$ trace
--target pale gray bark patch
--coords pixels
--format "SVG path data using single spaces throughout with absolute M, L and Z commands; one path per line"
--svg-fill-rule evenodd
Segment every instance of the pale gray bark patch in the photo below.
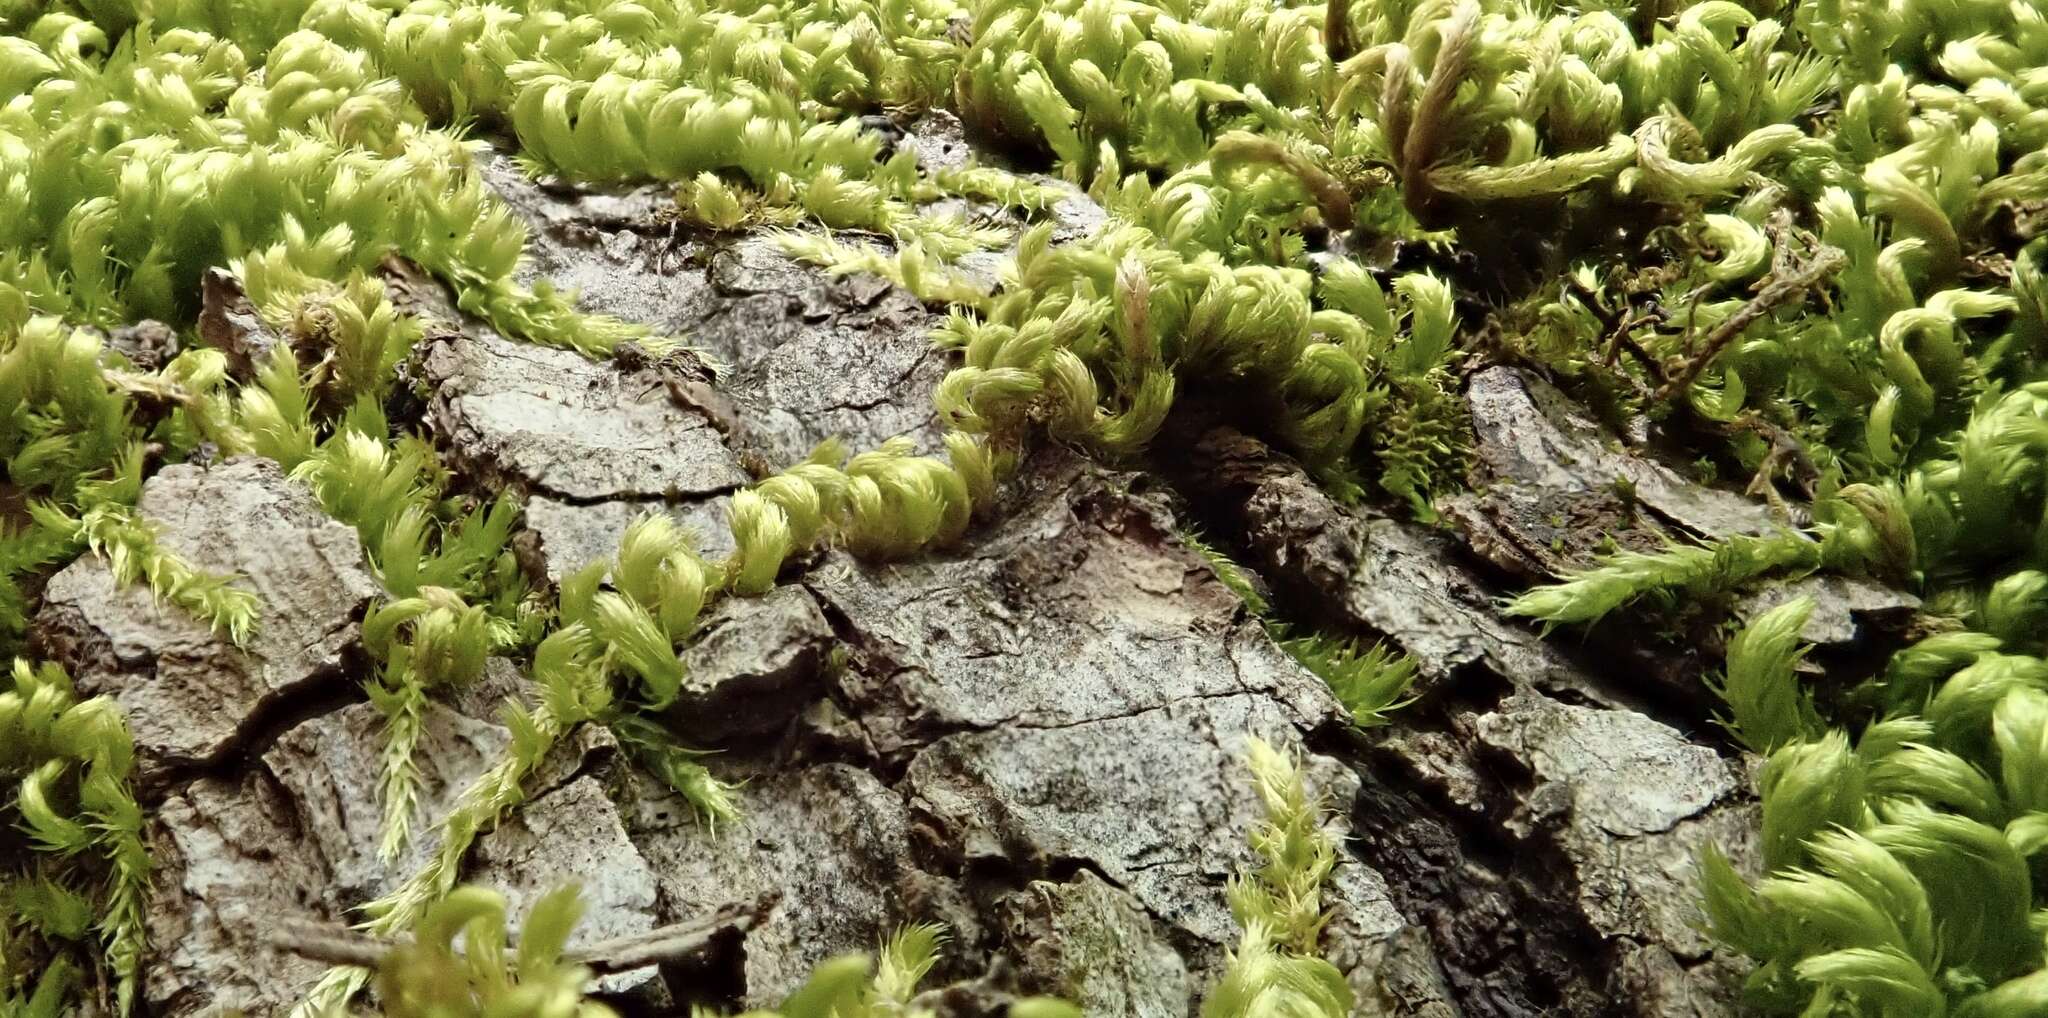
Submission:
M 705 354 L 722 365 L 717 387 L 743 410 L 745 427 L 730 440 L 778 469 L 806 458 L 819 443 L 836 437 L 857 451 L 905 435 L 923 451 L 936 450 L 939 431 L 930 395 L 947 366 L 926 335 L 944 316 L 888 282 L 864 276 L 838 276 L 791 258 L 765 233 L 701 235 L 672 224 L 666 192 L 645 188 L 610 196 L 546 187 L 519 175 L 508 159 L 498 155 L 485 163 L 487 181 L 533 229 L 528 272 L 577 290 L 581 307 L 643 324 Z M 846 242 L 890 247 L 886 238 L 848 233 Z
M 1133 478 L 1105 474 L 1070 462 L 1049 464 L 1029 482 L 1030 493 L 1007 507 L 1004 523 L 973 535 L 961 550 L 900 564 L 868 566 L 836 553 L 809 574 L 806 581 L 846 633 L 850 668 L 840 689 L 884 754 L 892 754 L 950 731 L 1000 726 L 1049 727 L 1124 716 L 1194 698 L 1260 691 L 1296 707 L 1305 724 L 1328 722 L 1338 709 L 1321 684 L 1272 644 L 1241 604 L 1174 535 L 1174 520 L 1163 506 L 1119 493 Z M 1057 669 L 1032 682 L 1031 669 Z
M 266 773 L 254 768 L 234 779 L 202 778 L 161 804 L 153 815 L 151 840 L 155 870 L 146 914 L 149 945 L 143 995 L 152 1014 L 190 1016 L 237 1010 L 253 1016 L 283 1015 L 317 980 L 325 967 L 315 962 L 282 956 L 268 947 L 267 931 L 279 917 L 300 918 L 320 910 L 318 902 L 329 874 L 325 860 L 298 840 L 289 797 Z
M 1680 468 L 1646 448 L 1647 434 L 1635 434 L 1627 444 L 1552 386 L 1531 373 L 1495 366 L 1472 375 L 1465 393 L 1474 424 L 1477 455 L 1473 493 L 1450 500 L 1447 513 L 1472 553 L 1495 567 L 1531 582 L 1547 582 L 1593 564 L 1602 554 L 1623 549 L 1656 551 L 1674 544 L 1749 535 L 1786 534 L 1800 521 L 1738 494 L 1689 480 Z M 1738 622 L 1796 596 L 1814 596 L 1817 606 L 1801 635 L 1806 641 L 1849 652 L 1861 640 L 1893 641 L 1919 607 L 1918 598 L 1862 578 L 1820 575 L 1769 585 L 1729 606 Z
M 731 493 L 750 480 L 721 431 L 702 411 L 673 401 L 658 371 L 629 371 L 570 352 L 508 341 L 472 323 L 469 330 L 444 334 L 432 342 L 421 359 L 422 374 L 434 391 L 427 410 L 427 426 L 470 486 L 525 498 L 524 524 L 539 554 L 529 565 L 536 581 L 555 582 L 591 562 L 611 559 L 632 521 L 650 512 L 669 514 L 695 537 L 699 551 L 714 561 L 733 548 L 727 516 Z
M 771 1006 L 801 983 L 817 963 L 834 954 L 871 949 L 900 924 L 915 921 L 972 921 L 964 910 L 943 908 L 943 894 L 952 891 L 913 865 L 910 821 L 901 799 L 871 774 L 847 765 L 827 764 L 757 777 L 740 788 L 740 820 L 713 830 L 694 819 L 687 803 L 646 781 L 633 784 L 626 811 L 633 837 L 658 879 L 664 917 L 672 921 L 708 913 L 730 903 L 778 891 L 781 898 L 760 925 L 746 934 L 739 975 L 745 999 Z M 956 939 L 973 933 L 970 925 L 954 929 Z M 932 889 L 942 892 L 936 908 Z
M 123 710 L 137 741 L 139 782 L 152 793 L 172 774 L 219 762 L 257 736 L 265 718 L 284 710 L 295 700 L 348 695 L 347 660 L 359 645 L 357 618 L 378 587 L 365 567 L 356 531 L 326 516 L 308 490 L 289 479 L 271 461 L 246 458 L 215 464 L 169 466 L 145 483 L 136 512 L 156 530 L 161 546 L 201 571 L 235 577 L 234 584 L 257 595 L 257 629 L 244 649 L 177 606 L 156 601 L 144 582 L 117 589 L 107 562 L 87 554 L 49 580 L 32 635 L 37 653 L 66 666 L 85 695 L 110 694 Z
M 164 802 L 150 820 L 156 867 L 146 914 L 150 946 L 145 993 L 152 1014 L 183 1017 L 236 1008 L 255 1018 L 285 1014 L 310 989 L 325 967 L 271 950 L 268 937 L 286 920 L 355 921 L 352 910 L 390 892 L 439 846 L 429 818 L 443 816 L 463 787 L 486 769 L 510 739 L 503 728 L 430 703 L 414 758 L 421 776 L 414 839 L 407 851 L 388 865 L 378 855 L 383 809 L 379 796 L 383 720 L 373 706 L 358 703 L 291 727 L 263 754 L 222 775 L 198 777 Z
M 628 838 L 620 814 L 600 782 L 584 775 L 528 803 L 476 844 L 467 878 L 505 894 L 509 915 L 522 916 L 536 899 L 569 881 L 577 885 L 584 907 L 583 917 L 567 944 L 570 948 L 602 940 L 645 933 L 656 927 L 657 882 L 655 873 Z M 617 994 L 641 991 L 665 997 L 658 971 L 652 966 L 602 977 L 596 984 L 598 991 Z
M 422 735 L 411 758 L 418 773 L 418 803 L 411 816 L 412 837 L 405 851 L 387 864 L 378 855 L 385 809 L 378 793 L 382 783 L 385 719 L 371 704 L 359 703 L 300 724 L 282 735 L 261 761 L 291 800 L 296 836 L 326 864 L 330 875 L 320 893 L 323 910 L 338 913 L 390 893 L 403 875 L 420 870 L 443 840 L 433 821 L 445 814 L 462 790 L 507 749 L 511 737 L 504 727 L 433 702 L 423 712 Z
M 670 517 L 695 538 L 694 548 L 708 561 L 721 561 L 736 548 L 728 522 L 730 495 L 716 495 L 684 502 L 609 501 L 583 505 L 537 494 L 525 500 L 524 525 L 539 537 L 545 558 L 546 580 L 555 583 L 590 562 L 611 561 L 631 523 L 650 512 L 660 512 Z
M 426 375 L 435 388 L 430 420 L 437 435 L 479 483 L 496 488 L 540 493 L 565 501 L 584 504 L 619 500 L 686 499 L 724 493 L 749 480 L 705 414 L 673 403 L 659 378 L 638 377 L 574 352 L 515 342 L 487 334 L 440 341 L 424 356 Z
M 1018 953 L 1021 968 L 1037 979 L 1026 991 L 1072 995 L 1093 1002 L 1101 1013 L 1141 1016 L 1177 1016 L 1186 1014 L 1186 1004 L 1195 991 L 1184 961 L 1155 921 L 1128 892 L 1088 870 L 1079 870 L 1067 881 L 1037 880 L 997 901 L 996 915 L 1004 925 L 1003 937 Z
M 1519 551 L 1549 565 L 1552 546 L 1531 537 L 1556 538 L 1572 553 L 1588 550 L 1623 524 L 1661 536 L 1721 537 L 1736 534 L 1769 534 L 1787 529 L 1792 523 L 1753 499 L 1691 481 L 1658 458 L 1629 447 L 1556 388 L 1531 374 L 1503 366 L 1480 371 L 1467 379 L 1466 400 L 1471 411 L 1478 458 L 1477 508 L 1481 515 L 1506 519 L 1502 526 Z M 1605 527 L 1571 527 L 1567 523 L 1596 520 L 1594 503 L 1609 498 L 1619 515 Z

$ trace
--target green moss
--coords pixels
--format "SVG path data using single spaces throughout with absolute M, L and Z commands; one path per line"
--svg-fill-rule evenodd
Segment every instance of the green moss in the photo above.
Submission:
M 1282 638 L 1281 646 L 1300 663 L 1323 680 L 1361 729 L 1387 725 L 1389 712 L 1408 704 L 1413 698 L 1405 699 L 1419 673 L 1419 663 L 1405 654 L 1379 642 L 1365 647 L 1358 641 L 1340 639 L 1323 634 Z
M 625 0 L 0 3 L 0 650 L 19 640 L 36 580 L 87 549 L 237 637 L 261 614 L 236 588 L 165 555 L 132 510 L 145 459 L 178 461 L 205 447 L 278 459 L 359 533 L 393 606 L 441 598 L 447 615 L 414 615 L 382 646 L 394 804 L 404 800 L 404 724 L 437 674 L 413 655 L 460 629 L 449 671 L 494 649 L 530 657 L 538 704 L 514 716 L 515 746 L 443 819 L 444 851 L 374 913 L 387 929 L 410 927 L 450 890 L 469 839 L 518 803 L 523 776 L 570 724 L 603 719 L 629 729 L 677 689 L 680 646 L 708 598 L 761 591 L 818 544 L 894 559 L 965 540 L 1019 453 L 1046 439 L 1125 459 L 1153 448 L 1177 403 L 1206 398 L 1303 460 L 1334 493 L 1405 503 L 1420 518 L 1461 483 L 1471 444 L 1456 373 L 1470 355 L 1521 357 L 1578 387 L 1613 421 L 1645 412 L 1693 444 L 1704 474 L 1741 469 L 1767 494 L 1816 494 L 1817 532 L 1628 554 L 1514 604 L 1549 623 L 1586 622 L 1644 598 L 1700 604 L 1762 581 L 1824 568 L 1907 584 L 2011 650 L 2032 652 L 2039 575 L 2047 569 L 2048 291 L 2034 209 L 2048 194 L 2047 29 L 2028 3 L 1831 0 L 1776 10 L 1712 0 L 1641 11 L 1459 0 L 1322 8 L 1229 1 L 1106 4 L 1095 0 L 632 2 Z M 643 528 L 616 560 L 551 592 L 528 591 L 505 547 L 512 508 L 455 500 L 425 444 L 391 429 L 382 405 L 420 330 L 383 293 L 375 269 L 394 252 L 424 266 L 500 333 L 602 356 L 644 328 L 577 311 L 571 294 L 514 282 L 525 230 L 480 182 L 467 130 L 504 132 L 528 169 L 595 184 L 658 180 L 677 188 L 679 219 L 706 229 L 789 226 L 788 249 L 835 271 L 880 274 L 954 313 L 934 339 L 959 358 L 936 403 L 951 428 L 945 457 L 831 447 L 735 498 L 735 555 L 715 564 Z M 1855 702 L 1888 702 L 1896 712 L 1850 741 L 1785 693 L 1786 640 L 1760 633 L 1729 664 L 1736 727 L 1767 750 L 1766 832 L 1794 869 L 1753 893 L 1713 883 L 1730 940 L 1760 959 L 1757 1006 L 1777 1012 L 2026 1014 L 2039 938 L 2009 922 L 2039 900 L 2022 862 L 2037 852 L 2027 750 L 2040 658 L 1977 649 L 1936 676 L 1913 661 Z M 1050 187 L 981 165 L 925 175 L 858 117 L 939 108 L 1095 197 L 1114 217 L 1097 236 L 1053 246 Z M 1834 815 L 1917 880 L 1945 937 L 1936 950 L 1910 930 L 1791 936 L 1807 894 L 1832 879 L 1885 913 L 1913 897 L 1876 853 L 1786 821 L 1802 803 L 1853 804 Z M 192 332 L 203 270 L 228 268 L 289 347 L 242 385 Z M 1370 718 L 1399 695 L 1398 662 L 1323 643 L 1298 649 Z M 171 362 L 142 371 L 97 334 L 149 316 L 193 339 Z M 975 196 L 1031 213 L 1021 237 L 926 211 L 942 196 Z M 648 733 L 638 744 L 715 816 L 718 786 L 687 751 Z M 1008 246 L 999 287 L 984 289 L 954 263 Z M 1905 757 L 1881 737 L 1914 717 L 1932 741 Z M 367 978 L 342 972 L 323 985 L 331 1003 Z M 106 963 L 133 978 L 129 940 Z M 1503 303 L 1486 328 L 1472 300 Z
M 1323 805 L 1310 797 L 1298 761 L 1255 737 L 1248 739 L 1246 760 L 1266 813 L 1266 822 L 1251 833 L 1251 843 L 1261 860 L 1260 868 L 1234 875 L 1228 888 L 1232 911 L 1242 933 L 1215 987 L 1204 1001 L 1203 1018 L 1259 1018 L 1273 1014 L 1337 1018 L 1352 1013 L 1353 992 L 1338 969 L 1320 956 L 1319 941 L 1328 916 L 1323 907 L 1322 889 L 1336 863 L 1336 846 L 1322 829 Z
M 80 701 L 62 668 L 14 659 L 7 686 L 0 690 L 0 778 L 16 793 L 0 804 L 0 815 L 19 836 L 20 869 L 0 885 L 0 999 L 33 1015 L 56 1014 L 82 960 L 90 960 L 109 978 L 120 1009 L 131 1007 L 140 984 L 144 945 L 143 909 L 151 865 L 143 839 L 143 814 L 132 793 L 134 744 L 119 710 L 105 697 Z

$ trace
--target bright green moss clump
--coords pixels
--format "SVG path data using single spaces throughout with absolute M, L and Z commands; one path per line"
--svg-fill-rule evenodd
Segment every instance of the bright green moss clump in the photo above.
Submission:
M 2048 21 L 2030 4 L 1818 4 L 1789 10 L 1790 32 L 1729 5 L 1707 3 L 1682 13 L 1674 38 L 1704 41 L 1741 24 L 1747 49 L 1763 39 L 1790 53 L 1728 64 L 1712 79 L 1713 117 L 1657 115 L 1634 133 L 1642 159 L 1636 184 L 1699 202 L 1700 214 L 1675 223 L 1681 270 L 1647 282 L 1627 267 L 1581 266 L 1565 299 L 1543 309 L 1528 342 L 1556 364 L 1597 377 L 1596 338 L 1656 293 L 1664 322 L 1631 337 L 1641 355 L 1610 379 L 1687 398 L 1686 413 L 1732 426 L 1727 453 L 1773 494 L 1783 485 L 1813 497 L 1814 532 L 1623 556 L 1515 601 L 1514 610 L 1554 622 L 1590 622 L 1637 598 L 1710 594 L 1819 569 L 1864 572 L 1925 596 L 1941 630 L 1896 654 L 1885 669 L 1853 689 L 1813 690 L 1794 671 L 1810 602 L 1796 601 L 1756 618 L 1730 642 L 1723 693 L 1733 734 L 1760 754 L 1766 879 L 1749 885 L 1716 855 L 1705 862 L 1705 896 L 1715 935 L 1758 961 L 1748 999 L 1765 1014 L 2018 1016 L 2047 1008 L 2038 872 L 2048 663 L 2041 660 L 2043 491 L 2044 254 L 2037 216 L 2048 190 L 2048 115 L 2040 70 L 2048 58 Z M 1736 109 L 1770 109 L 1787 124 L 1755 126 L 1715 160 L 1676 156 L 1674 144 L 1713 147 L 1736 132 L 1710 126 Z M 1792 109 L 1771 93 L 1804 95 Z
M 65 954 L 85 946 L 102 961 L 116 1005 L 126 1010 L 136 997 L 144 948 L 143 907 L 151 865 L 143 839 L 143 815 L 131 792 L 134 745 L 117 707 L 107 698 L 78 699 L 64 670 L 54 665 L 35 666 L 15 659 L 7 686 L 0 690 L 0 780 L 15 791 L 0 809 L 33 848 L 23 867 L 0 881 L 0 1004 L 35 1018 L 54 1017 L 77 970 Z
M 1266 823 L 1252 832 L 1251 842 L 1262 863 L 1258 869 L 1236 875 L 1229 886 L 1230 903 L 1241 933 L 1217 987 L 1205 999 L 1202 1018 L 1340 1018 L 1353 1012 L 1354 994 L 1339 969 L 1318 955 L 1321 931 L 1328 918 L 1322 904 L 1322 888 L 1335 866 L 1337 847 L 1323 828 L 1323 805 L 1310 797 L 1298 762 L 1255 737 L 1248 740 L 1246 760 L 1266 812 Z

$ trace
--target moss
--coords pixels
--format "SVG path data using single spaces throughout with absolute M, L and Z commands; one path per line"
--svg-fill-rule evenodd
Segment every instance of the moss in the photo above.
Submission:
M 592 718 L 629 726 L 679 682 L 676 654 L 708 598 L 763 590 L 807 550 L 828 542 L 870 558 L 908 557 L 968 539 L 1018 455 L 1048 439 L 1122 459 L 1150 446 L 1189 394 L 1226 392 L 1251 428 L 1298 455 L 1335 492 L 1405 504 L 1419 517 L 1460 484 L 1471 445 L 1456 374 L 1470 355 L 1520 357 L 1574 384 L 1611 421 L 1648 413 L 1690 446 L 1705 475 L 1739 469 L 1767 496 L 1813 498 L 1818 534 L 1633 554 L 1515 603 L 1551 623 L 1584 622 L 1643 597 L 1695 601 L 1785 574 L 1831 568 L 1904 582 L 1996 638 L 2025 638 L 2044 555 L 2048 241 L 2021 227 L 2048 192 L 2048 122 L 2038 89 L 2048 33 L 2028 3 L 1826 0 L 1765 15 L 1723 0 L 1616 11 L 1464 0 L 1323 9 L 1228 0 L 1110 5 L 1088 0 L 784 4 L 304 0 L 260 5 L 85 0 L 0 8 L 0 502 L 0 645 L 19 640 L 38 579 L 93 545 L 169 601 L 242 633 L 261 610 L 159 551 L 127 512 L 149 464 L 212 449 L 277 458 L 360 533 L 394 606 L 442 588 L 482 616 L 462 643 L 528 655 L 543 703 L 521 717 L 518 748 L 459 800 L 442 854 L 377 913 L 388 927 L 408 926 L 451 889 L 468 838 L 512 807 L 527 769 L 569 724 Z M 657 180 L 676 187 L 679 220 L 709 229 L 790 225 L 789 249 L 836 271 L 876 273 L 955 313 L 933 339 L 958 357 L 936 400 L 950 433 L 945 457 L 831 447 L 736 498 L 734 557 L 715 564 L 660 536 L 552 592 L 528 590 L 504 550 L 511 509 L 456 501 L 424 444 L 385 419 L 394 373 L 420 335 L 374 275 L 392 252 L 424 266 L 500 333 L 592 354 L 675 342 L 576 308 L 572 294 L 514 282 L 525 231 L 481 183 L 466 130 L 502 131 L 530 170 L 593 184 Z M 1759 1006 L 1784 1012 L 2024 1014 L 2040 960 L 2025 929 L 2002 954 L 1959 931 L 2033 907 L 2038 893 L 1957 806 L 1954 768 L 1812 729 L 1742 721 L 1772 753 L 1765 803 L 1850 802 L 1875 780 L 1879 807 L 1840 815 L 1922 884 L 1948 942 L 1729 935 L 1760 960 Z M 2002 779 L 2009 851 L 2033 855 L 2020 754 L 2039 658 L 1986 655 L 1916 685 L 1935 748 Z M 1054 246 L 1048 186 L 984 166 L 927 174 L 860 118 L 940 107 L 1089 193 L 1114 217 L 1096 236 Z M 193 333 L 204 270 L 228 268 L 268 326 L 310 356 L 279 356 L 245 380 Z M 1759 890 L 1750 932 L 1797 924 L 1794 883 L 1831 879 L 1870 899 L 1848 870 L 1886 865 L 1855 844 L 1782 849 L 1801 870 Z M 196 341 L 148 371 L 111 351 L 100 330 L 157 317 Z M 1032 210 L 1019 237 L 927 212 L 948 195 Z M 650 737 L 675 780 L 715 804 L 715 784 L 685 750 Z M 1750 665 L 1738 716 L 1781 702 L 1778 666 Z M 954 268 L 966 255 L 1009 248 L 999 287 L 987 292 Z M 1990 905 L 1959 890 L 1952 850 L 1997 863 L 1972 884 L 2005 896 Z M 888 246 L 852 245 L 819 229 L 874 234 Z M 342 973 L 325 986 L 330 1002 L 363 981 Z M 401 662 L 386 687 L 425 688 Z

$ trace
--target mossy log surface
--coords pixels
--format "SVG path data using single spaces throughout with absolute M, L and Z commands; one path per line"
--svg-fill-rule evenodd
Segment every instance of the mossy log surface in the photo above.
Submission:
M 725 599 L 703 625 L 674 716 L 720 777 L 740 782 L 740 820 L 709 828 L 596 727 L 558 745 L 516 815 L 480 841 L 462 876 L 523 902 L 561 877 L 581 880 L 589 910 L 579 942 L 631 934 L 767 899 L 769 912 L 692 959 L 606 977 L 599 987 L 626 1008 L 661 1014 L 694 1002 L 771 1006 L 829 954 L 870 946 L 903 922 L 944 921 L 953 942 L 924 999 L 944 1014 L 991 1015 L 1018 994 L 1063 994 L 1092 1015 L 1191 1015 L 1236 936 L 1224 895 L 1260 806 L 1234 764 L 1248 734 L 1303 751 L 1345 850 L 1329 886 L 1325 950 L 1369 1010 L 1416 1016 L 1730 1015 L 1743 968 L 1698 933 L 1695 857 L 1710 842 L 1755 874 L 1753 764 L 1716 727 L 1698 676 L 1720 657 L 1715 630 L 1621 625 L 1550 637 L 1501 611 L 1502 595 L 1585 564 L 1600 550 L 1777 528 L 1760 503 L 1694 483 L 1527 372 L 1485 366 L 1463 379 L 1477 439 L 1472 487 L 1434 528 L 1335 501 L 1289 458 L 1190 405 L 1145 460 L 1109 468 L 1050 445 L 1033 452 L 964 549 L 880 567 L 829 551 L 794 569 L 766 597 Z M 634 515 L 660 506 L 716 542 L 731 492 L 834 434 L 863 449 L 900 434 L 936 446 L 931 393 L 945 362 L 924 337 L 937 316 L 888 282 L 797 264 L 762 235 L 697 236 L 672 225 L 655 190 L 608 194 L 535 184 L 500 166 L 489 179 L 533 227 L 532 270 L 582 287 L 585 306 L 688 336 L 723 367 L 597 361 L 499 338 L 399 264 L 387 273 L 393 296 L 435 323 L 407 371 L 420 386 L 416 417 L 467 490 L 522 498 L 521 567 L 551 580 L 612 549 Z M 36 650 L 133 708 L 160 864 L 150 900 L 146 1005 L 154 1018 L 285 1012 L 322 968 L 272 949 L 269 932 L 293 920 L 341 920 L 431 853 L 437 833 L 422 834 L 396 864 L 378 862 L 378 714 L 344 677 L 364 663 L 356 619 L 373 589 L 351 537 L 271 466 L 235 458 L 163 470 L 146 483 L 139 507 L 168 544 L 211 568 L 243 574 L 265 595 L 265 625 L 243 668 L 209 669 L 213 685 L 180 679 L 228 646 L 82 559 L 49 582 L 33 632 Z M 1287 618 L 1399 648 L 1420 664 L 1419 698 L 1380 729 L 1356 730 L 1323 684 L 1283 650 L 1181 536 L 1197 527 L 1251 568 Z M 510 665 L 495 661 L 481 684 L 428 707 L 418 754 L 421 816 L 435 816 L 508 740 L 492 705 L 518 686 Z M 1915 602 L 1865 582 L 1813 581 L 1812 668 L 1896 646 Z

